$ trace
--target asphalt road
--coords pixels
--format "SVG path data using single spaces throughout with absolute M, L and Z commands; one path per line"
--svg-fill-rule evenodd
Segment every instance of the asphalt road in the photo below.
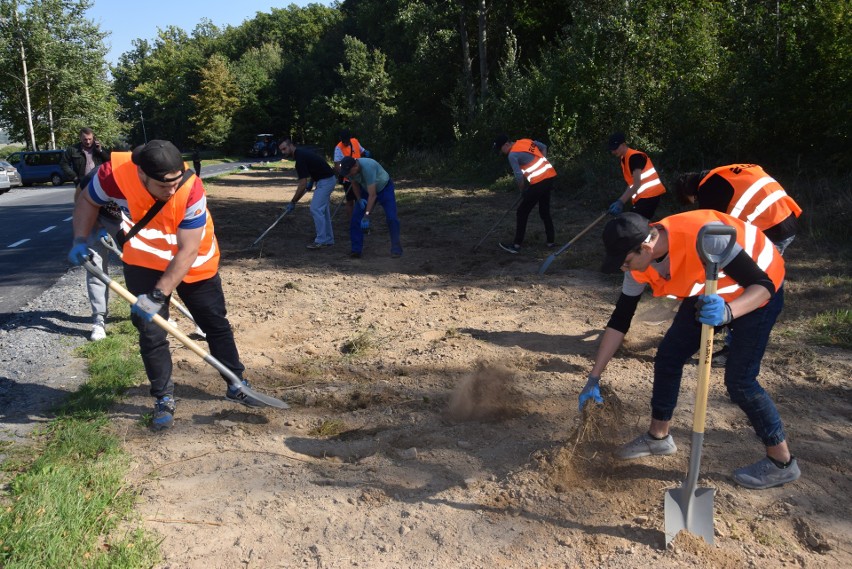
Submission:
M 31 300 L 53 285 L 70 267 L 67 256 L 72 236 L 71 222 L 74 187 L 70 183 L 57 187 L 49 185 L 14 188 L 0 196 L 0 325 Z M 204 166 L 202 172 L 205 178 L 228 172 L 251 162 L 241 162 L 210 166 Z

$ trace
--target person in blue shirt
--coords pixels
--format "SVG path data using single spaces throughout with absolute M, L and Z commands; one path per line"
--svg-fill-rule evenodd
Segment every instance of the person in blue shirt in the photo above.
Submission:
M 395 258 L 402 256 L 403 252 L 400 239 L 400 223 L 398 218 L 394 184 L 386 170 L 375 160 L 363 157 L 356 159 L 347 155 L 340 163 L 340 175 L 349 179 L 356 199 L 354 211 L 350 221 L 351 257 L 361 258 L 364 240 L 364 231 L 370 227 L 370 216 L 376 204 L 381 204 L 384 210 L 391 239 L 391 256 Z

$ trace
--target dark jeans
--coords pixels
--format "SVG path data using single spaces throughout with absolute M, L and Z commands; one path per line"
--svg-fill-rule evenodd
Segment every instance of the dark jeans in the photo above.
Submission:
M 786 440 L 780 416 L 772 400 L 756 380 L 771 330 L 784 304 L 783 286 L 768 304 L 732 321 L 728 326 L 734 331 L 725 369 L 724 380 L 730 399 L 744 411 L 758 436 L 766 446 L 774 446 Z M 655 420 L 670 421 L 678 399 L 684 364 L 699 350 L 701 325 L 695 319 L 696 296 L 683 301 L 670 327 L 660 345 L 655 358 L 653 393 L 651 402 L 652 416 Z
M 641 215 L 650 221 L 654 219 L 655 212 L 661 200 L 662 195 L 649 198 L 644 198 L 637 200 L 630 211 L 637 213 Z
M 200 328 L 205 332 L 210 354 L 241 379 L 245 368 L 240 361 L 231 326 L 226 316 L 225 300 L 218 272 L 214 277 L 194 283 L 180 283 L 177 287 L 178 294 Z M 151 384 L 151 395 L 158 398 L 167 395 L 173 395 L 172 362 L 167 333 L 154 322 L 149 322 L 133 313 L 132 322 L 138 330 L 141 354 L 148 378 Z M 135 295 L 150 293 L 161 275 L 160 271 L 124 264 L 124 272 L 127 289 Z M 168 300 L 158 314 L 164 318 L 170 317 Z
M 401 246 L 400 223 L 398 219 L 393 180 L 389 180 L 385 188 L 377 193 L 374 208 L 376 204 L 381 204 L 384 211 L 391 241 L 391 253 L 401 255 L 403 251 Z M 357 202 L 350 221 L 351 252 L 362 253 L 364 236 L 360 224 L 364 216 L 365 210 Z M 366 191 L 362 189 L 362 197 L 366 198 Z
M 522 245 L 525 235 L 528 217 L 535 205 L 538 204 L 540 217 L 544 223 L 546 235 L 546 243 L 555 243 L 555 231 L 550 211 L 550 195 L 554 178 L 549 178 L 531 186 L 524 191 L 523 198 L 516 212 L 516 231 L 514 239 L 514 245 Z

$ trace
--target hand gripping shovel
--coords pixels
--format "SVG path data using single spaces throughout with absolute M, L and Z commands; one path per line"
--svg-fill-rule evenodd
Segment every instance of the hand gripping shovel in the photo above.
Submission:
M 123 258 L 123 254 L 117 245 L 117 244 L 110 235 L 106 234 L 100 240 L 106 247 L 112 251 L 121 259 Z M 192 315 L 185 306 L 178 302 L 174 295 L 170 295 L 170 304 L 178 310 L 187 318 L 194 323 L 194 319 Z M 206 334 L 196 325 L 195 335 L 196 334 L 202 337 L 206 337 Z
M 523 198 L 523 193 L 517 199 L 504 213 L 482 238 L 473 248 L 474 252 L 479 248 L 484 241 L 505 218 L 510 212 L 517 208 Z
M 584 235 L 609 214 L 605 212 L 584 229 L 574 238 L 554 253 L 548 256 L 544 262 L 539 268 L 538 273 L 540 275 L 544 274 L 545 272 L 554 261 L 558 255 L 562 254 L 566 250 L 575 242 Z
M 697 386 L 693 422 L 693 430 L 688 474 L 681 487 L 666 491 L 664 504 L 665 522 L 665 545 L 669 545 L 680 531 L 684 529 L 702 538 L 709 544 L 714 544 L 713 500 L 715 488 L 696 488 L 702 452 L 711 366 L 714 327 L 702 323 L 701 332 Z M 736 229 L 730 226 L 713 224 L 704 226 L 698 233 L 697 246 L 699 254 L 705 265 L 706 280 L 705 291 L 707 295 L 716 293 L 720 261 L 725 259 L 736 244 Z M 709 235 L 726 235 L 731 237 L 725 250 L 719 255 L 709 254 L 704 248 L 704 237 Z
M 182 342 L 188 348 L 198 355 L 223 375 L 230 386 L 240 391 L 248 397 L 246 398 L 256 404 L 282 409 L 288 409 L 289 405 L 278 399 L 255 391 L 246 385 L 229 369 L 218 360 L 204 350 L 195 342 L 158 314 L 153 316 L 153 322 Z M 133 294 L 111 279 L 89 259 L 83 263 L 84 268 L 108 286 L 108 288 L 122 297 L 131 304 L 136 304 L 137 298 Z

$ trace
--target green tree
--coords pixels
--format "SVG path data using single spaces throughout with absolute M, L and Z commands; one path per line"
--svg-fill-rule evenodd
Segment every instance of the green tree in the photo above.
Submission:
M 5 24 L 18 22 L 14 33 L 26 56 L 31 114 L 37 144 L 53 148 L 76 141 L 79 128 L 91 125 L 106 142 L 117 139 L 121 127 L 116 118 L 117 101 L 111 96 L 106 74 L 107 66 L 104 58 L 103 41 L 106 36 L 95 23 L 85 18 L 85 12 L 92 5 L 90 0 L 31 0 L 26 2 L 4 1 L 0 7 Z M 20 103 L 25 100 L 20 53 L 10 60 L 9 43 L 4 41 L 4 69 L 12 69 L 13 82 L 0 82 L 0 113 L 13 135 L 22 136 L 27 130 L 26 106 Z M 10 39 L 8 24 L 3 28 L 6 40 Z
M 190 96 L 195 106 L 195 112 L 191 118 L 193 125 L 193 138 L 197 143 L 213 146 L 221 146 L 227 138 L 231 130 L 232 119 L 239 103 L 238 92 L 238 86 L 231 73 L 227 60 L 222 55 L 214 54 L 208 61 L 207 65 L 201 71 L 200 91 Z
M 328 103 L 331 111 L 341 124 L 351 124 L 356 132 L 377 147 L 385 146 L 390 147 L 392 141 L 385 136 L 383 125 L 388 118 L 394 116 L 397 111 L 393 100 L 395 95 L 391 85 L 391 79 L 386 68 L 386 56 L 378 49 L 370 51 L 362 41 L 347 35 L 344 39 L 345 53 L 345 61 L 337 68 L 344 87 L 329 98 Z

